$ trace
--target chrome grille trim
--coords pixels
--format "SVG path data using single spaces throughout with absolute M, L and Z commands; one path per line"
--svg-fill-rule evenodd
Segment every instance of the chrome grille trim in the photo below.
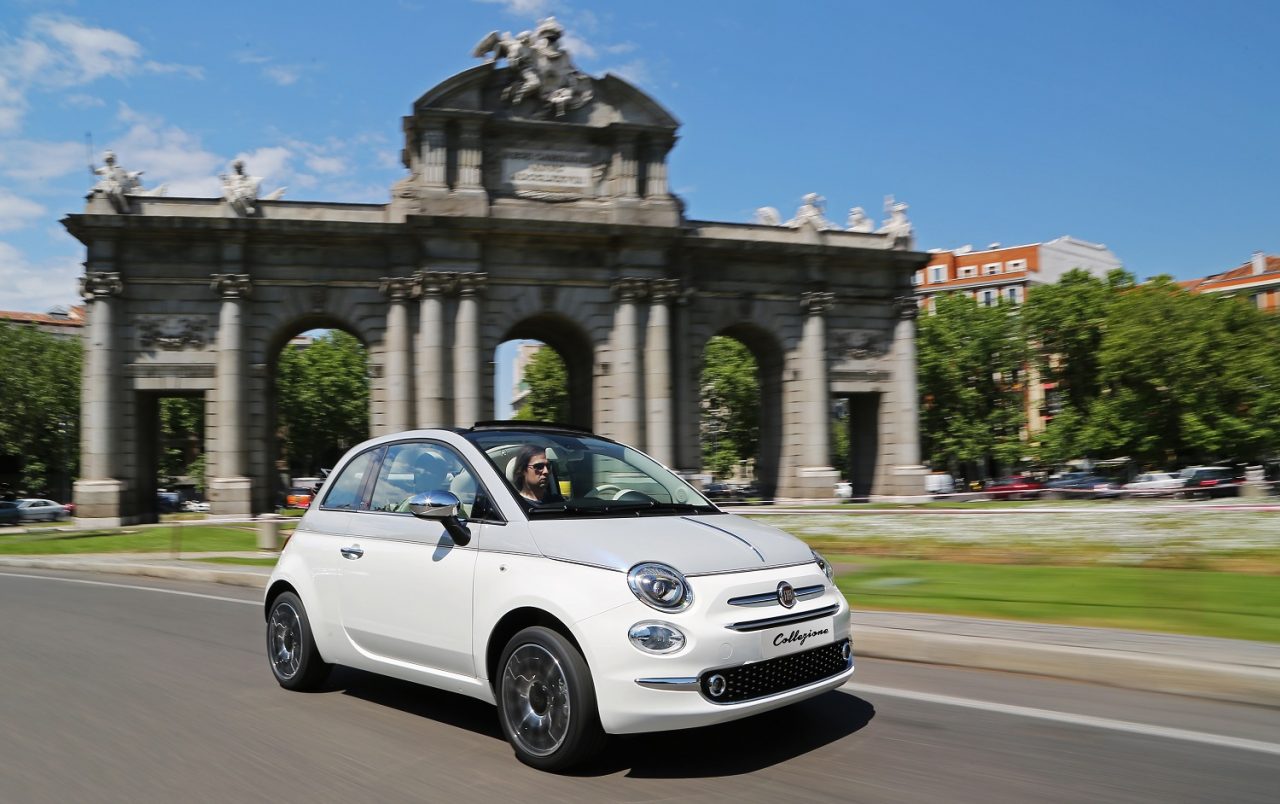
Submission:
M 740 632 L 752 632 L 780 626 L 794 624 L 835 614 L 839 609 L 839 604 L 833 604 L 821 608 L 774 617 L 733 623 L 726 626 L 728 629 Z
M 776 591 L 731 598 L 727 601 L 729 605 L 753 607 L 772 605 L 778 604 L 778 599 Z M 795 594 L 798 601 L 820 596 L 825 591 L 825 586 L 820 584 L 795 589 Z
M 699 689 L 699 677 L 672 677 L 670 678 L 644 678 L 634 679 L 637 685 L 653 689 L 685 691 L 695 691 Z

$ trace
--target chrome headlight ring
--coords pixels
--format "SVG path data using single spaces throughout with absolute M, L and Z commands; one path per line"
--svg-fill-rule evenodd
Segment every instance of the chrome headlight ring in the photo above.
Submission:
M 693 594 L 687 582 L 681 573 L 668 565 L 656 562 L 644 562 L 631 567 L 627 577 L 629 587 L 638 599 L 656 610 L 667 612 L 676 612 L 685 610 L 692 603 Z

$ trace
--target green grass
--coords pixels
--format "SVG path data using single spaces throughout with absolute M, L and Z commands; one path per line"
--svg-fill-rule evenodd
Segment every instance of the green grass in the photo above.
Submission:
M 185 552 L 214 552 L 252 550 L 256 549 L 256 531 L 253 525 L 186 525 L 179 527 L 166 527 L 162 525 L 135 529 L 126 528 L 83 531 L 53 531 L 0 535 L 0 555 L 60 555 L 84 553 L 167 552 L 178 550 Z
M 855 608 L 926 612 L 1280 642 L 1280 580 L 1273 576 L 1223 572 L 1111 567 L 1073 567 L 975 564 L 906 560 L 858 559 L 853 568 L 843 567 L 837 582 Z
M 202 563 L 231 564 L 238 565 L 261 566 L 273 566 L 277 563 L 278 557 L 251 558 L 245 557 L 211 557 L 198 560 Z

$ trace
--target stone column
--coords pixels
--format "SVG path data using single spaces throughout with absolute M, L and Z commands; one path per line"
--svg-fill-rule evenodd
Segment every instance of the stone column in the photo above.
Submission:
M 612 337 L 612 373 L 613 400 L 612 434 L 618 441 L 633 445 L 642 446 L 643 404 L 641 381 L 643 368 L 638 347 L 639 339 L 637 315 L 637 303 L 644 294 L 646 280 L 635 278 L 623 278 L 614 282 L 613 289 L 617 299 Z
M 896 322 L 893 335 L 893 360 L 895 408 L 893 412 L 895 454 L 894 465 L 891 470 L 892 487 L 885 490 L 895 495 L 919 495 L 924 493 L 923 476 L 927 470 L 920 462 L 916 349 L 916 320 L 919 313 L 918 303 L 914 296 L 903 296 L 895 300 Z
M 446 408 L 445 346 L 446 340 L 444 309 L 444 295 L 452 288 L 454 275 L 447 272 L 421 271 L 416 274 L 420 302 L 418 347 L 416 353 L 417 425 L 422 428 L 449 426 L 450 421 Z
M 217 391 L 217 453 L 214 464 L 216 475 L 210 482 L 213 513 L 220 515 L 246 516 L 252 513 L 250 480 L 247 476 L 248 458 L 246 380 L 243 308 L 252 288 L 250 275 L 229 273 L 211 275 L 211 287 L 222 299 L 217 337 L 216 387 Z
M 87 484 L 102 481 L 117 481 L 118 471 L 115 461 L 118 455 L 116 436 L 119 426 L 118 400 L 115 391 L 115 368 L 118 360 L 114 334 L 114 298 L 122 293 L 123 285 L 119 272 L 92 271 L 80 278 L 80 292 L 87 304 L 89 323 L 84 366 L 81 411 L 82 448 L 80 481 L 76 483 L 75 499 L 80 503 Z M 105 511 L 86 512 L 83 504 L 78 511 L 78 516 L 96 518 L 119 516 L 119 511 L 109 513 Z
M 425 129 L 422 134 L 420 150 L 421 180 L 426 187 L 440 191 L 447 189 L 447 142 L 444 128 L 442 124 Z
M 802 294 L 801 303 L 805 313 L 801 346 L 801 369 L 804 386 L 802 419 L 804 428 L 800 466 L 829 468 L 829 414 L 830 397 L 827 373 L 825 315 L 834 303 L 834 295 L 827 292 L 810 292 Z
M 386 432 L 399 432 L 413 427 L 410 334 L 408 316 L 408 302 L 417 284 L 413 277 L 384 277 L 381 281 L 380 291 L 389 298 L 389 304 L 385 340 L 385 362 L 384 367 L 386 415 L 384 421 Z
M 637 179 L 636 142 L 630 138 L 619 142 L 615 151 L 613 170 L 615 177 L 614 195 L 618 197 L 629 198 L 635 198 L 638 192 Z
M 480 349 L 479 297 L 487 281 L 487 273 L 461 273 L 457 277 L 457 285 L 460 297 L 455 324 L 455 334 L 453 362 L 454 425 L 460 427 L 469 427 L 482 418 L 480 408 L 482 369 L 484 363 Z
M 667 173 L 667 147 L 658 143 L 651 143 L 649 151 L 647 169 L 646 197 L 652 199 L 664 199 L 669 195 Z
M 672 336 L 670 305 L 678 292 L 678 280 L 662 279 L 650 283 L 649 314 L 645 338 L 644 366 L 645 370 L 646 450 L 650 456 L 670 467 L 675 465 L 671 350 Z
M 461 124 L 458 140 L 458 166 L 457 189 L 464 191 L 483 191 L 482 176 L 482 145 L 481 124 L 477 121 L 466 121 Z

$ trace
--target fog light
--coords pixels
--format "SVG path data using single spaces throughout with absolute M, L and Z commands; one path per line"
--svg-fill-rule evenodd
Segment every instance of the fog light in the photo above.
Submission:
M 849 641 L 845 641 L 842 645 L 841 650 L 841 655 L 843 660 L 848 661 L 851 657 L 851 645 Z
M 684 646 L 686 640 L 684 634 L 672 625 L 660 622 L 649 621 L 636 624 L 629 629 L 628 636 L 632 643 L 639 649 L 645 652 L 655 654 L 666 654 L 676 652 Z
M 722 675 L 716 674 L 708 678 L 707 683 L 707 690 L 709 695 L 714 698 L 718 698 L 725 694 L 727 684 L 726 680 Z

